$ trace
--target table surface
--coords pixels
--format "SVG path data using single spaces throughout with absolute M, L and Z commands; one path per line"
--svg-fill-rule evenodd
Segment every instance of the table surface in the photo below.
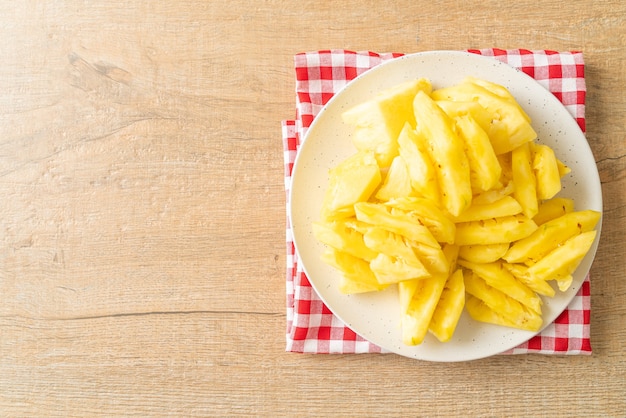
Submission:
M 626 191 L 626 3 L 618 1 L 483 1 L 476 4 L 447 0 L 437 2 L 319 1 L 128 1 L 68 2 L 0 1 L 0 335 L 0 416 L 328 416 L 333 415 L 374 416 L 531 416 L 620 415 L 626 408 L 625 244 Z M 488 47 L 569 50 L 583 50 L 587 67 L 587 135 L 600 172 L 604 201 L 604 220 L 599 252 L 592 268 L 592 356 L 502 355 L 466 363 L 427 363 L 392 355 L 304 355 L 285 352 L 285 201 L 280 121 L 295 117 L 293 54 L 327 48 L 403 52 Z

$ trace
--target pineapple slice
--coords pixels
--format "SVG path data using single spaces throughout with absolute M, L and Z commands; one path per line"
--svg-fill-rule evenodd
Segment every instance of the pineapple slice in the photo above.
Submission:
M 493 92 L 494 87 L 487 88 L 478 84 L 474 80 L 466 79 L 465 81 L 457 85 L 436 90 L 431 95 L 435 100 L 476 101 L 484 107 L 491 115 L 491 123 L 487 132 L 491 140 L 494 150 L 498 155 L 511 151 L 520 145 L 534 140 L 537 136 L 527 116 L 518 104 L 502 96 L 500 88 L 497 94 Z
M 372 227 L 364 234 L 363 239 L 365 244 L 374 254 L 383 253 L 389 256 L 399 258 L 412 265 L 421 265 L 416 254 L 413 250 L 407 239 L 399 235 L 379 227 Z
M 457 216 L 470 205 L 472 198 L 469 163 L 464 150 L 464 144 L 455 131 L 452 121 L 434 101 L 431 97 L 422 92 L 418 92 L 413 101 L 413 109 L 415 114 L 416 128 L 417 134 L 422 134 L 427 138 L 429 146 L 428 150 L 432 159 L 440 188 L 442 205 L 452 216 Z
M 455 218 L 455 222 L 467 222 L 483 220 L 506 216 L 511 216 L 519 214 L 522 212 L 522 208 L 516 199 L 510 196 L 503 196 L 503 197 L 491 203 L 479 204 L 472 204 L 470 207 Z
M 376 200 L 385 201 L 404 196 L 410 196 L 413 192 L 411 182 L 411 178 L 409 174 L 408 168 L 404 160 L 400 156 L 396 156 L 393 160 L 382 185 L 375 194 Z
M 574 272 L 591 247 L 596 237 L 596 230 L 586 231 L 569 239 L 528 268 L 528 273 L 533 280 L 552 280 L 565 279 Z
M 470 183 L 474 191 L 487 191 L 497 186 L 499 182 L 502 172 L 500 164 L 491 144 L 490 140 L 487 134 L 475 120 L 468 115 L 454 117 L 454 119 L 459 137 L 463 140 L 465 152 L 468 159 L 470 170 Z
M 458 223 L 456 226 L 456 238 L 455 243 L 460 246 L 471 245 L 509 243 L 527 237 L 537 229 L 537 225 L 532 220 L 521 214 L 501 217 L 477 221 Z
M 574 212 L 574 202 L 572 199 L 559 197 L 557 197 L 544 201 L 539 205 L 538 212 L 533 218 L 533 221 L 539 226 L 551 220 L 570 212 Z
M 414 222 L 414 220 L 406 214 L 402 213 L 391 213 L 391 209 L 383 204 L 370 203 L 366 202 L 360 202 L 354 205 L 357 220 L 374 225 L 378 226 L 387 230 L 401 235 L 411 240 L 425 244 L 436 248 L 440 246 L 426 226 Z
M 465 289 L 462 269 L 457 269 L 454 273 L 449 276 L 447 280 L 431 319 L 429 326 L 429 331 L 441 342 L 446 342 L 450 340 L 455 330 L 463 310 L 465 303 Z
M 372 153 L 364 152 L 358 152 L 343 161 L 329 172 L 329 185 L 326 191 L 322 204 L 322 220 L 329 221 L 354 216 L 354 203 L 368 200 L 380 183 L 381 179 L 380 169 Z
M 507 251 L 509 247 L 509 243 L 500 243 L 498 244 L 474 245 L 468 245 L 460 247 L 459 253 L 459 257 L 467 261 L 475 263 L 490 263 L 499 260 Z
M 499 290 L 488 285 L 483 279 L 473 272 L 468 270 L 464 275 L 464 280 L 466 292 L 482 301 L 486 307 L 495 312 L 495 316 L 500 316 L 505 320 L 500 324 L 527 330 L 536 331 L 541 328 L 543 321 L 541 315 L 534 310 L 527 307 Z M 466 307 L 471 316 L 475 319 L 481 321 L 493 317 L 494 314 L 487 315 L 484 311 L 478 310 L 478 312 L 474 310 L 478 304 L 468 297 L 466 301 Z M 481 312 L 482 315 L 474 315 Z
M 353 256 L 369 261 L 376 257 L 377 253 L 366 246 L 364 240 L 362 233 L 349 226 L 346 220 L 341 220 L 329 223 L 313 222 L 312 227 L 313 233 L 316 239 L 322 243 L 341 251 L 345 252 Z
M 534 144 L 532 148 L 533 154 L 533 159 L 532 164 L 537 183 L 537 198 L 540 200 L 552 199 L 562 188 L 561 179 L 557 162 L 554 151 L 549 146 L 538 144 Z
M 529 218 L 534 217 L 538 211 L 537 186 L 535 175 L 532 169 L 530 147 L 528 143 L 524 143 L 512 151 L 512 165 L 514 189 L 513 195 L 522 207 L 524 214 Z
M 355 106 L 342 114 L 343 121 L 348 124 L 354 126 L 355 130 L 352 140 L 355 147 L 359 150 L 373 152 L 380 167 L 385 168 L 389 167 L 394 157 L 398 155 L 398 149 L 397 138 L 406 121 L 414 126 L 414 117 L 412 113 L 412 100 L 418 91 L 423 91 L 429 94 L 433 89 L 429 80 L 422 78 L 403 83 L 385 90 L 372 99 Z
M 420 195 L 438 204 L 440 200 L 440 190 L 434 165 L 430 156 L 427 150 L 427 139 L 422 135 L 418 135 L 407 122 L 398 137 L 399 151 L 399 155 L 405 162 L 413 189 Z
M 416 279 L 429 278 L 430 274 L 426 268 L 419 262 L 410 262 L 400 257 L 391 256 L 380 252 L 370 263 L 370 268 L 374 274 L 378 282 L 383 285 L 397 283 L 408 280 Z
M 517 280 L 514 275 L 499 262 L 484 264 L 471 263 L 464 260 L 458 260 L 459 265 L 469 269 L 479 277 L 484 280 L 486 284 L 523 304 L 539 314 L 541 314 L 541 310 L 542 300 L 536 293 L 523 283 Z
M 585 210 L 583 211 L 571 212 L 549 221 L 543 224 L 529 236 L 514 243 L 505 255 L 503 259 L 510 263 L 536 262 L 570 238 L 578 234 L 592 230 L 596 225 L 600 218 L 600 213 L 593 210 Z
M 454 243 L 456 227 L 450 216 L 428 199 L 416 197 L 401 197 L 384 203 L 392 208 L 392 213 L 395 213 L 393 209 L 404 211 L 409 216 L 415 220 L 415 222 L 425 225 L 431 232 L 438 242 L 447 243 Z
M 552 297 L 555 295 L 555 291 L 550 285 L 547 281 L 540 279 L 537 280 L 530 277 L 527 272 L 528 266 L 521 264 L 517 264 L 503 263 L 503 266 L 518 280 L 526 285 L 531 289 L 537 293 L 545 296 Z
M 338 287 L 339 291 L 344 294 L 354 294 L 384 290 L 388 285 L 379 283 L 371 269 L 369 263 L 361 259 L 344 252 L 330 248 L 322 254 L 322 261 L 332 266 L 341 272 L 340 281 Z
M 436 100 L 437 105 L 451 118 L 454 118 L 462 116 L 469 116 L 478 123 L 481 128 L 486 132 L 488 132 L 492 121 L 492 115 L 481 105 L 476 101 L 467 101 L 445 100 Z
M 409 345 L 418 345 L 422 343 L 427 332 L 433 314 L 435 310 L 446 282 L 448 274 L 437 274 L 417 281 L 417 287 L 405 313 L 401 314 L 402 339 L 404 344 Z
M 523 315 L 519 315 L 517 320 L 513 320 L 503 315 L 489 307 L 487 303 L 472 295 L 466 295 L 465 308 L 471 317 L 477 321 L 524 330 L 533 331 L 538 331 L 541 327 L 543 321 L 538 320 L 536 316 L 530 315 L 526 317 Z
M 402 281 L 398 283 L 398 291 L 401 314 L 407 313 L 410 306 L 411 301 L 419 285 L 419 282 L 423 279 L 412 279 L 410 280 Z

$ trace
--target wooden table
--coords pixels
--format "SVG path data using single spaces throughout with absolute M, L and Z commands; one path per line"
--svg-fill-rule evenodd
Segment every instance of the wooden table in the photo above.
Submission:
M 623 416 L 626 406 L 626 306 L 624 227 L 626 223 L 626 2 L 542 1 L 435 2 L 321 1 L 128 1 L 68 2 L 2 1 L 0 9 L 0 417 L 166 416 Z M 499 356 L 472 362 L 447 364 L 414 361 L 395 355 L 304 355 L 285 352 L 285 206 L 280 120 L 294 117 L 294 53 L 325 48 L 406 52 L 483 47 L 583 50 L 587 66 L 587 135 L 600 171 L 605 207 L 601 244 L 592 271 L 592 356 Z

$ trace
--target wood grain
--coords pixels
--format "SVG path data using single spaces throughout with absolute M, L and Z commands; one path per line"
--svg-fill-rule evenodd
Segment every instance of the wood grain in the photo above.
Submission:
M 417 416 L 620 416 L 626 408 L 625 311 L 626 291 L 624 256 L 626 168 L 626 5 L 618 1 L 485 1 L 475 4 L 459 2 L 295 1 L 85 2 L 0 2 L 0 303 L 0 416 Z M 293 54 L 303 51 L 330 48 L 405 52 L 479 47 L 583 50 L 587 67 L 587 135 L 600 171 L 604 201 L 602 240 L 592 271 L 592 356 L 506 356 L 459 364 L 437 364 L 413 361 L 393 355 L 314 356 L 285 353 L 285 209 L 280 121 L 294 116 Z

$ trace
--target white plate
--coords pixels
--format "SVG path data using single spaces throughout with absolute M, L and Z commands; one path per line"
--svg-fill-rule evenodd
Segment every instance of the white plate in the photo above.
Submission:
M 337 292 L 338 272 L 319 260 L 324 248 L 312 235 L 311 223 L 319 219 L 321 204 L 327 186 L 328 170 L 355 152 L 350 140 L 350 128 L 342 123 L 341 114 L 350 107 L 366 100 L 382 90 L 408 80 L 423 77 L 430 79 L 434 88 L 450 86 L 471 75 L 506 86 L 531 118 L 540 142 L 551 146 L 559 159 L 566 163 L 573 171 L 563 179 L 563 189 L 559 195 L 575 199 L 576 210 L 587 209 L 602 211 L 601 188 L 595 160 L 583 134 L 572 116 L 556 98 L 532 78 L 495 59 L 468 53 L 452 51 L 435 51 L 407 55 L 384 63 L 366 72 L 352 81 L 332 98 L 317 116 L 308 131 L 298 154 L 293 171 L 289 209 L 294 242 L 304 270 L 314 288 L 331 311 L 358 334 L 387 350 L 405 356 L 417 359 L 442 362 L 471 360 L 498 354 L 529 340 L 535 333 L 475 322 L 464 312 L 451 342 L 441 343 L 429 334 L 420 346 L 406 346 L 401 342 L 400 317 L 396 291 L 393 287 L 382 292 L 348 296 Z M 544 298 L 544 324 L 550 324 L 567 306 L 579 289 L 589 270 L 597 248 L 600 225 L 598 235 L 593 246 L 575 273 L 572 288 L 552 298 Z

